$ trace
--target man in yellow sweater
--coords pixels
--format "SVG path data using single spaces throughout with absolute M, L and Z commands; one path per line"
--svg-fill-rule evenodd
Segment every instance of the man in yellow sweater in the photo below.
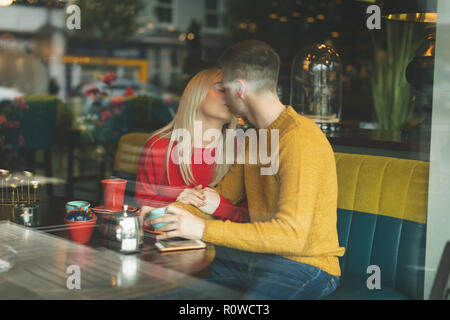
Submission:
M 334 153 L 326 137 L 314 122 L 296 113 L 292 107 L 282 105 L 276 91 L 280 64 L 278 55 L 271 47 L 261 41 L 246 41 L 230 47 L 221 57 L 226 103 L 236 116 L 243 116 L 258 129 L 266 129 L 268 139 L 276 129 L 279 135 L 279 163 L 272 175 L 261 175 L 261 167 L 269 167 L 261 164 L 235 164 L 215 189 L 190 189 L 181 194 L 178 201 L 166 209 L 174 215 L 151 220 L 152 224 L 172 222 L 159 230 L 166 232 L 159 238 L 183 237 L 202 240 L 214 244 L 216 249 L 216 257 L 208 280 L 229 287 L 242 289 L 246 299 L 321 299 L 333 292 L 339 283 L 340 270 L 338 257 L 343 256 L 345 249 L 339 246 L 337 232 L 337 177 Z M 222 199 L 227 198 L 234 204 L 238 203 L 247 197 L 250 219 L 250 224 L 207 219 L 216 210 L 226 210 Z

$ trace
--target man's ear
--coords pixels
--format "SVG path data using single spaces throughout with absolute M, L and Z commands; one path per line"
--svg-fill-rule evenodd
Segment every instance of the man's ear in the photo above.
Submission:
M 235 90 L 237 97 L 238 97 L 242 99 L 248 94 L 248 88 L 247 84 L 243 79 L 239 78 L 238 78 L 235 80 L 236 84 L 236 92 Z

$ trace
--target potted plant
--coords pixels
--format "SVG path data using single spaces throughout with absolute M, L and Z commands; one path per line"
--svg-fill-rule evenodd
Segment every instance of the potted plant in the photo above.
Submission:
M 386 37 L 381 45 L 373 37 L 375 50 L 371 82 L 372 94 L 376 118 L 380 129 L 385 130 L 400 130 L 413 120 L 414 100 L 412 89 L 405 76 L 406 68 L 424 39 L 418 31 L 417 25 L 410 23 L 401 23 L 393 21 L 387 21 L 385 25 Z

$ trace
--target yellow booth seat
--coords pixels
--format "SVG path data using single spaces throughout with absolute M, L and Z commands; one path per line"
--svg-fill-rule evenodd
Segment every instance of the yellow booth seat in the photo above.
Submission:
M 338 232 L 340 245 L 346 247 L 346 253 L 340 260 L 342 272 L 341 285 L 328 299 L 423 299 L 425 251 L 425 239 L 427 212 L 429 163 L 420 161 L 392 158 L 388 157 L 335 153 L 338 177 Z M 380 277 L 380 287 L 376 286 L 375 271 Z
M 346 253 L 340 260 L 342 272 L 341 285 L 328 299 L 423 299 L 423 293 L 425 252 L 425 238 L 428 196 L 428 185 L 429 163 L 420 161 L 366 155 L 335 153 L 338 178 L 338 221 L 337 225 L 340 245 L 346 248 Z M 149 133 L 132 133 L 123 136 L 120 140 L 114 168 L 116 175 L 129 180 L 129 185 L 134 185 L 140 154 L 145 143 L 149 137 Z M 375 268 L 379 272 L 380 286 L 376 286 L 376 281 L 373 277 Z M 129 193 L 130 198 L 134 193 L 134 187 Z M 368 278 L 373 286 L 367 286 Z

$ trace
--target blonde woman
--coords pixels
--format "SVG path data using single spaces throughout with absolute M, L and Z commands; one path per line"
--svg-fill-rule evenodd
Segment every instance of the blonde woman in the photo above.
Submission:
M 206 204 L 201 200 L 205 198 L 201 191 L 202 187 L 214 187 L 230 169 L 230 165 L 200 160 L 198 156 L 208 154 L 214 157 L 216 153 L 225 154 L 226 150 L 212 147 L 210 141 L 201 141 L 201 146 L 194 144 L 194 123 L 201 124 L 201 138 L 207 129 L 216 129 L 221 131 L 223 135 L 222 149 L 226 147 L 226 129 L 236 129 L 236 120 L 225 104 L 223 97 L 222 75 L 219 69 L 209 69 L 200 72 L 193 77 L 187 85 L 180 100 L 178 110 L 173 120 L 169 124 L 153 133 L 146 143 L 141 155 L 138 168 L 135 200 L 141 208 L 140 213 L 142 218 L 154 208 L 166 206 L 180 198 L 183 191 L 196 193 L 197 197 L 192 197 L 192 204 L 200 207 Z M 226 199 L 221 199 L 228 204 L 211 215 L 223 220 L 230 220 L 234 222 L 248 222 L 249 218 L 246 206 L 235 207 Z M 191 138 L 191 148 L 187 150 L 189 154 L 185 154 L 179 159 L 191 159 L 191 161 L 180 161 L 175 155 L 175 162 L 172 150 L 176 147 L 180 132 L 187 132 Z M 193 155 L 197 155 L 196 162 Z M 183 148 L 183 152 L 187 149 Z

